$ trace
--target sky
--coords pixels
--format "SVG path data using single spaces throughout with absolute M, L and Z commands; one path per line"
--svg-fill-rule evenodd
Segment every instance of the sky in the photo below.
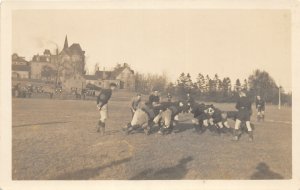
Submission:
M 290 12 L 286 10 L 190 10 L 150 10 L 119 10 L 17 10 L 13 12 L 12 33 L 12 51 L 29 60 L 37 53 L 42 54 L 45 49 L 50 49 L 54 54 L 56 47 L 62 49 L 66 34 L 70 45 L 78 42 L 86 53 L 86 67 L 91 75 L 97 62 L 101 69 L 109 70 L 118 63 L 128 63 L 135 71 L 143 73 L 165 73 L 173 83 L 182 72 L 190 73 L 194 80 L 199 72 L 212 77 L 217 73 L 220 78 L 229 77 L 234 81 L 238 78 L 243 81 L 256 69 L 264 70 L 270 73 L 277 84 L 282 86 L 287 91 L 292 91 L 291 56 L 291 33 Z

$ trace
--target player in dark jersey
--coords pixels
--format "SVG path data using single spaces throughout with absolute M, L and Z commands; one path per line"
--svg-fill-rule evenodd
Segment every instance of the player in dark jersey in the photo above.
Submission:
M 209 122 L 211 126 L 216 127 L 215 129 L 218 135 L 224 134 L 230 132 L 231 132 L 231 128 L 228 123 L 227 119 L 227 115 L 226 112 L 223 112 L 219 109 L 212 106 L 208 114 L 209 114 L 210 117 Z
M 160 104 L 160 100 L 159 91 L 158 90 L 154 90 L 154 91 L 149 97 L 149 104 L 154 107 L 159 105 Z
M 256 101 L 257 117 L 257 121 L 260 121 L 262 119 L 264 122 L 265 114 L 265 101 L 259 96 L 256 97 Z
M 251 107 L 252 103 L 249 98 L 249 97 L 246 96 L 246 92 L 243 90 L 242 89 L 239 93 L 239 97 L 236 104 L 236 108 L 238 111 L 236 117 L 235 125 L 234 136 L 233 140 L 238 141 L 239 137 L 239 131 L 241 123 L 245 121 L 246 125 L 248 131 L 249 137 L 249 141 L 253 141 L 253 133 L 250 121 L 250 118 L 252 113 L 252 109 Z
M 192 119 L 192 121 L 194 125 L 195 131 L 201 134 L 203 133 L 208 129 L 213 132 L 215 128 L 214 129 L 214 125 L 210 125 L 210 121 L 211 115 L 209 114 L 213 113 L 212 108 L 213 108 L 212 105 L 206 105 L 202 103 L 201 104 L 195 103 L 194 103 L 191 110 L 189 111 L 194 114 L 194 119 Z
M 183 101 L 180 101 L 176 102 L 162 102 L 160 108 L 160 114 L 155 118 L 155 122 L 162 122 L 164 126 L 160 127 L 159 134 L 163 134 L 162 135 L 171 133 L 176 125 L 177 125 L 178 119 L 178 114 L 182 112 L 186 106 L 185 107 Z
M 100 113 L 100 118 L 97 125 L 97 132 L 100 132 L 101 130 L 101 134 L 104 135 L 105 133 L 105 123 L 108 117 L 108 101 L 110 100 L 112 93 L 112 91 L 116 88 L 116 84 L 115 83 L 111 83 L 109 89 L 102 89 L 97 97 L 97 107 Z
M 195 102 L 193 98 L 190 93 L 187 93 L 186 96 L 186 101 L 187 105 L 191 107 L 192 106 L 193 106 Z
M 135 111 L 131 120 L 123 129 L 127 134 L 131 134 L 130 133 L 141 128 L 143 129 L 145 134 L 148 135 L 149 135 L 151 131 L 150 131 L 155 122 L 153 120 L 156 118 L 157 114 L 155 114 L 153 107 L 148 104 L 149 103 L 141 102 L 136 111 Z M 159 109 L 161 108 L 156 108 Z

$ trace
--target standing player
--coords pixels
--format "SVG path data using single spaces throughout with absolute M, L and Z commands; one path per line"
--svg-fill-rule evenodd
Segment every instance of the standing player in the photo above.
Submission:
M 100 93 L 97 98 L 97 107 L 100 113 L 100 118 L 98 122 L 97 128 L 97 132 L 100 132 L 101 130 L 101 134 L 104 135 L 105 133 L 105 122 L 108 117 L 108 105 L 107 105 L 110 98 L 111 98 L 112 92 L 116 87 L 116 85 L 115 83 L 111 83 L 109 89 L 102 89 Z
M 257 117 L 257 121 L 260 121 L 262 119 L 264 122 L 264 118 L 265 116 L 264 117 L 265 112 L 264 114 L 265 110 L 265 101 L 259 96 L 256 97 L 256 101 Z
M 168 102 L 172 102 L 172 96 L 170 92 L 169 94 L 168 92 L 167 97 Z
M 132 116 L 132 118 L 134 114 L 137 109 L 138 109 L 141 102 L 141 94 L 137 94 L 137 96 L 133 98 L 132 103 L 131 101 L 131 106 L 130 111 L 131 109 Z
M 239 137 L 239 131 L 241 123 L 245 121 L 246 125 L 248 131 L 249 137 L 249 141 L 253 141 L 253 133 L 250 121 L 250 119 L 252 112 L 251 104 L 252 104 L 250 100 L 246 95 L 246 94 L 245 90 L 241 90 L 239 93 L 239 97 L 236 104 L 236 108 L 238 111 L 236 118 L 234 134 L 234 138 L 233 139 L 234 141 L 238 141 Z
M 195 104 L 194 103 L 194 99 L 191 97 L 190 93 L 187 93 L 187 103 L 191 105 Z
M 149 97 L 149 104 L 154 107 L 159 106 L 160 104 L 160 99 L 159 92 L 158 90 L 154 90 L 153 92 Z

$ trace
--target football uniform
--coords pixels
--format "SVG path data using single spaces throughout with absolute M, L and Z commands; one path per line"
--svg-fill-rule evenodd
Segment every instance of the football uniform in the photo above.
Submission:
M 239 119 L 241 121 L 250 121 L 250 118 L 252 113 L 251 104 L 252 104 L 249 98 L 245 96 L 241 97 L 240 96 L 236 104 L 236 108 L 238 111 L 237 115 L 237 119 Z
M 107 107 L 108 102 L 111 97 L 112 93 L 112 90 L 110 89 L 103 89 L 100 93 L 97 98 L 97 106 L 99 110 L 100 114 L 100 121 L 104 123 L 105 123 L 105 121 L 108 117 L 108 105 Z
M 265 101 L 261 99 L 259 101 L 257 98 L 256 103 L 256 107 L 258 111 L 258 112 L 265 111 Z

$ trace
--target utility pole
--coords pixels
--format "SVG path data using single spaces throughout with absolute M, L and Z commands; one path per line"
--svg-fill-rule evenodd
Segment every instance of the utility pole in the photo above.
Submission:
M 279 95 L 278 104 L 278 108 L 280 111 L 281 107 L 281 88 L 283 87 L 279 86 L 279 93 L 278 91 Z

